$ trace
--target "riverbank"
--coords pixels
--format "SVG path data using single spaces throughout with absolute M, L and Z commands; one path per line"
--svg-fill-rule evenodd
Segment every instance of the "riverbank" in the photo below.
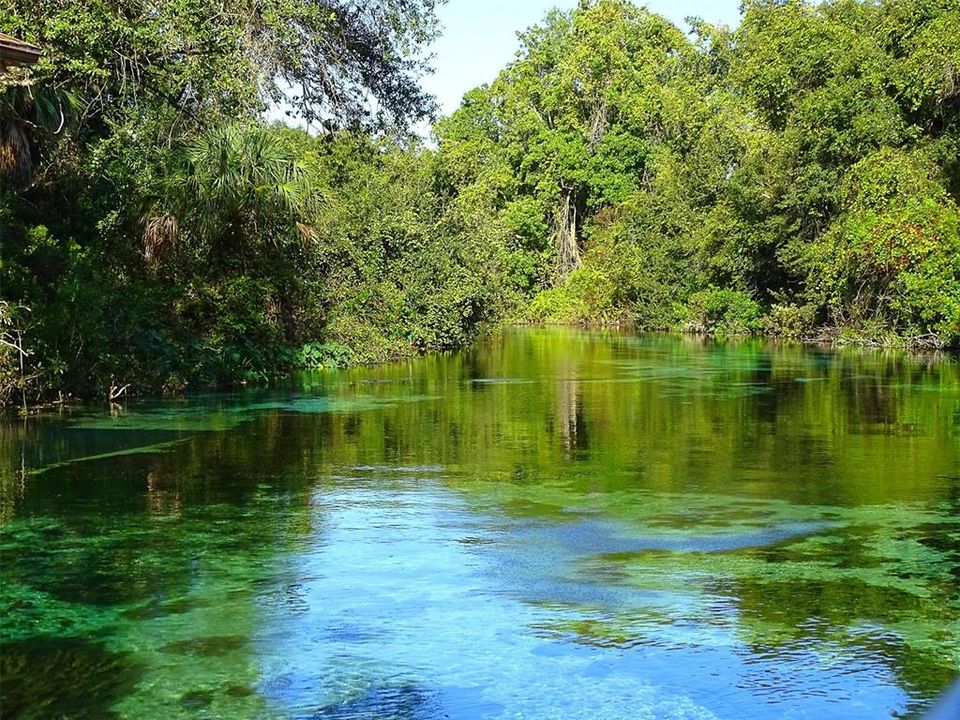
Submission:
M 43 401 L 68 393 L 110 401 L 132 392 L 168 393 L 240 383 L 264 383 L 297 369 L 368 362 L 468 346 L 482 328 L 523 311 L 536 322 L 630 322 L 637 327 L 770 336 L 846 344 L 925 348 L 960 344 L 960 97 L 934 78 L 952 77 L 960 58 L 944 52 L 960 23 L 956 2 L 933 2 L 905 13 L 901 2 L 746 3 L 737 30 L 696 23 L 691 33 L 626 0 L 592 0 L 550 15 L 526 32 L 515 60 L 432 126 L 437 141 L 428 147 L 406 130 L 431 115 L 432 102 L 417 86 L 416 65 L 400 60 L 430 38 L 435 3 L 374 1 L 366 30 L 307 21 L 304 38 L 248 27 L 249 14 L 203 6 L 227 25 L 215 28 L 174 2 L 163 17 L 104 4 L 93 16 L 80 0 L 65 0 L 52 9 L 25 3 L 0 11 L 0 27 L 45 50 L 38 63 L 0 89 L 0 396 Z M 258 69 L 265 52 L 319 94 L 300 98 L 292 112 L 323 121 L 323 133 L 267 122 L 262 101 L 280 90 Z M 353 49 L 327 67 L 297 60 L 304 47 L 337 47 L 348 40 L 379 63 L 379 73 L 357 72 Z M 301 28 L 303 8 L 294 2 L 270 22 Z M 377 97 L 372 117 L 352 102 Z M 264 36 L 273 48 L 250 47 L 244 39 Z M 890 37 L 911 38 L 909 46 L 890 45 Z M 142 58 L 133 75 L 125 58 Z
M 354 368 L 383 366 L 441 352 L 465 350 L 485 338 L 513 328 L 542 328 L 596 330 L 614 330 L 627 336 L 651 336 L 700 338 L 713 344 L 734 343 L 756 340 L 777 345 L 831 349 L 855 349 L 903 352 L 910 356 L 929 359 L 960 358 L 957 348 L 945 347 L 923 337 L 914 339 L 892 337 L 879 341 L 836 329 L 824 328 L 819 333 L 806 336 L 792 337 L 762 332 L 736 333 L 714 328 L 693 327 L 646 329 L 627 321 L 534 322 L 528 319 L 507 321 L 481 328 L 470 345 L 441 351 L 418 351 L 411 347 L 391 354 L 365 355 L 360 351 L 340 346 L 315 355 L 315 362 L 309 366 L 296 366 L 278 369 L 271 373 L 262 370 L 255 381 L 241 378 L 216 385 L 165 387 L 138 386 L 134 383 L 112 384 L 104 395 L 76 393 L 64 388 L 56 388 L 40 394 L 28 393 L 30 400 L 24 404 L 22 395 L 11 397 L 3 407 L 4 413 L 27 415 L 69 407 L 81 407 L 90 403 L 120 407 L 128 399 L 184 397 L 199 392 L 237 388 L 282 386 L 299 373 L 336 371 Z
M 810 333 L 786 334 L 774 331 L 752 331 L 746 332 L 692 325 L 673 327 L 646 327 L 635 322 L 625 320 L 619 321 L 587 320 L 560 322 L 518 320 L 511 324 L 536 327 L 577 327 L 589 329 L 611 328 L 640 333 L 655 333 L 681 335 L 696 335 L 720 339 L 755 338 L 824 347 L 852 347 L 893 350 L 904 350 L 916 353 L 934 352 L 955 354 L 960 352 L 960 345 L 945 343 L 934 333 L 911 337 L 903 337 L 893 333 L 882 333 L 878 335 L 869 335 L 851 328 L 831 327 L 826 326 Z

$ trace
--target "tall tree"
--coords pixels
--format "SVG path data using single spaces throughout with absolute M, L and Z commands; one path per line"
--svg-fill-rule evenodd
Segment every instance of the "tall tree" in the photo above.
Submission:
M 624 200 L 642 181 L 652 147 L 663 139 L 662 86 L 688 48 L 681 33 L 664 19 L 623 0 L 596 0 L 568 13 L 553 11 L 542 24 L 522 33 L 519 57 L 493 83 L 484 97 L 497 126 L 499 154 L 509 164 L 517 193 L 533 197 L 551 226 L 552 278 L 560 280 L 580 264 L 584 228 L 590 215 L 598 209 Z M 441 154 L 460 143 L 469 130 L 468 112 L 478 119 L 472 98 L 456 118 L 439 127 Z

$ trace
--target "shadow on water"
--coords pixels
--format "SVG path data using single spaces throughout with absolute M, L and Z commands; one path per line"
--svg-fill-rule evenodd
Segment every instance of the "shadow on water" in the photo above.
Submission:
M 828 522 L 782 522 L 774 525 L 743 528 L 715 528 L 698 532 L 689 530 L 671 536 L 664 533 L 650 534 L 631 532 L 630 528 L 592 520 L 580 520 L 576 522 L 546 526 L 542 525 L 520 530 L 521 541 L 540 542 L 547 538 L 566 548 L 567 553 L 590 555 L 615 555 L 660 550 L 679 552 L 724 552 L 769 546 L 795 538 L 819 533 L 836 525 Z
M 817 533 L 835 525 L 828 522 L 781 522 L 765 527 L 727 527 L 698 532 L 689 528 L 682 532 L 658 533 L 643 532 L 622 523 L 580 518 L 564 522 L 542 523 L 522 522 L 493 540 L 497 580 L 527 602 L 552 603 L 610 609 L 629 607 L 660 588 L 638 588 L 630 583 L 628 574 L 620 571 L 625 563 L 641 562 L 652 553 L 668 558 L 674 553 L 720 554 L 740 550 L 770 546 Z

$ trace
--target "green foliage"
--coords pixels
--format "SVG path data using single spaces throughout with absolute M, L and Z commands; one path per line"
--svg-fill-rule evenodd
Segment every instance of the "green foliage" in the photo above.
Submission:
M 369 348 L 360 357 L 375 360 L 415 350 L 442 350 L 461 346 L 474 338 L 481 324 L 500 316 L 511 292 L 504 282 L 505 249 L 486 228 L 462 208 L 434 190 L 433 156 L 418 148 L 407 148 L 391 144 L 378 146 L 366 138 L 347 135 L 329 143 L 323 170 L 332 185 L 316 223 L 316 239 L 331 273 L 324 291 L 331 305 L 329 323 L 330 338 L 350 347 Z
M 657 241 L 649 234 L 659 232 L 662 228 L 645 228 L 635 223 L 647 210 L 627 207 L 618 218 L 610 215 L 599 217 L 591 230 L 590 242 L 581 267 L 573 271 L 559 284 L 538 294 L 531 303 L 528 313 L 530 320 L 546 322 L 609 323 L 627 323 L 650 329 L 671 328 L 681 320 L 677 306 L 685 296 L 684 282 L 677 272 L 684 250 L 664 236 Z
M 5 82 L 0 100 L 0 208 L 3 300 L 32 310 L 23 331 L 32 355 L 24 373 L 36 394 L 61 387 L 99 396 L 132 380 L 139 391 L 263 380 L 299 367 L 380 361 L 417 352 L 459 348 L 505 316 L 542 322 L 631 323 L 647 328 L 691 328 L 724 333 L 758 332 L 940 347 L 960 344 L 960 9 L 953 0 L 899 0 L 826 2 L 750 0 L 736 31 L 695 21 L 691 40 L 666 20 L 625 0 L 587 0 L 522 32 L 519 56 L 490 83 L 467 93 L 460 109 L 435 125 L 436 151 L 402 135 L 403 123 L 428 116 L 432 103 L 413 82 L 422 67 L 416 50 L 435 33 L 434 2 L 265 0 L 254 14 L 240 1 L 172 0 L 155 8 L 125 3 L 40 0 L 0 8 L 0 25 L 44 46 L 45 55 L 33 73 Z M 288 87 L 290 110 L 327 129 L 319 136 L 262 121 L 261 111 Z
M 933 332 L 947 342 L 960 340 L 960 209 L 940 184 L 930 178 L 930 167 L 919 157 L 885 148 L 860 161 L 851 170 L 844 187 L 849 196 L 843 213 L 820 242 L 813 244 L 806 259 L 811 274 L 807 284 L 813 298 L 829 308 L 842 324 L 854 327 L 873 324 L 911 337 Z
M 798 339 L 808 335 L 813 331 L 816 319 L 816 307 L 810 304 L 806 305 L 784 304 L 775 303 L 769 309 L 767 313 L 761 320 L 761 324 L 765 332 L 774 335 L 791 339 Z
M 761 306 L 745 292 L 726 289 L 710 288 L 693 293 L 688 300 L 688 318 L 694 329 L 701 331 L 741 334 L 753 332 L 760 328 Z
M 294 359 L 294 364 L 298 369 L 311 370 L 327 368 L 338 368 L 347 366 L 351 360 L 352 354 L 350 348 L 334 343 L 326 343 L 313 342 L 305 344 L 297 350 Z
M 688 326 L 731 332 L 766 331 L 800 337 L 822 332 L 889 341 L 917 340 L 936 346 L 957 343 L 958 242 L 957 203 L 960 198 L 960 81 L 956 39 L 960 8 L 947 0 L 895 0 L 827 3 L 754 1 L 745 3 L 743 21 L 736 31 L 695 21 L 692 44 L 662 19 L 619 0 L 593 0 L 568 13 L 553 13 L 525 34 L 519 58 L 489 87 L 470 93 L 459 111 L 438 126 L 440 161 L 470 170 L 457 173 L 452 191 L 477 214 L 495 218 L 529 259 L 513 280 L 534 298 L 527 316 L 541 321 L 616 322 L 628 318 L 645 327 Z M 534 230 L 547 246 L 530 241 Z
M 534 321 L 550 323 L 570 323 L 613 322 L 618 311 L 613 302 L 614 289 L 610 278 L 594 267 L 581 267 L 571 272 L 562 285 L 542 291 L 531 302 L 528 311 L 529 318 Z
M 526 277 L 561 278 L 580 263 L 585 222 L 591 210 L 626 199 L 638 186 L 645 172 L 651 141 L 646 135 L 659 124 L 658 107 L 663 103 L 657 76 L 669 73 L 686 49 L 681 33 L 663 19 L 624 1 L 587 2 L 571 13 L 552 12 L 543 23 L 521 34 L 522 54 L 487 88 L 468 95 L 462 108 L 438 126 L 441 163 L 459 167 L 469 162 L 470 170 L 457 172 L 455 191 L 467 204 L 487 200 L 506 225 L 507 236 L 521 238 L 521 249 L 539 269 Z M 541 233 L 535 240 L 528 236 L 531 229 Z
M 416 82 L 425 69 L 418 50 L 436 34 L 435 0 L 327 0 L 322 3 L 306 0 L 167 0 L 161 3 L 118 2 L 114 0 L 14 0 L 0 7 L 0 28 L 41 46 L 45 52 L 37 66 L 38 80 L 76 92 L 85 105 L 86 131 L 102 135 L 124 118 L 154 119 L 173 110 L 179 123 L 193 124 L 205 114 L 222 112 L 229 117 L 263 108 L 265 101 L 285 101 L 293 112 L 331 126 L 399 126 L 429 116 L 434 104 Z M 369 98 L 376 100 L 377 112 L 371 113 Z
M 285 100 L 298 114 L 328 127 L 396 128 L 430 114 L 432 103 L 415 82 L 422 68 L 418 50 L 435 32 L 434 0 L 374 3 L 267 0 L 251 12 L 246 3 L 177 0 L 154 7 L 108 2 L 18 2 L 0 7 L 0 26 L 42 46 L 45 54 L 31 73 L 5 85 L 0 101 L 0 170 L 6 179 L 0 193 L 3 262 L 0 277 L 4 300 L 35 308 L 28 332 L 32 403 L 52 388 L 105 397 L 110 389 L 130 384 L 132 391 L 171 390 L 241 381 L 261 381 L 299 366 L 396 356 L 427 347 L 452 347 L 467 341 L 494 305 L 471 247 L 456 247 L 433 234 L 444 210 L 427 202 L 398 213 L 415 217 L 417 242 L 402 243 L 404 232 L 389 232 L 394 243 L 378 254 L 365 242 L 383 215 L 375 186 L 392 189 L 404 183 L 383 169 L 375 143 L 266 126 L 258 117 L 266 102 Z M 365 314 L 369 339 L 392 334 L 382 354 L 335 345 L 338 317 L 365 310 L 351 294 L 373 297 L 389 282 L 399 300 L 384 315 Z M 344 155 L 354 153 L 350 183 L 369 187 L 367 215 L 351 216 L 357 204 L 330 196 L 351 189 L 340 172 Z M 430 177 L 425 159 L 397 147 L 391 154 L 408 169 Z M 415 333 L 396 330 L 422 307 L 429 308 L 429 320 Z M 340 210 L 345 213 L 336 238 L 320 227 Z M 417 266 L 420 278 L 392 276 Z M 427 178 L 418 189 L 433 197 Z M 445 251 L 438 261 L 432 245 Z M 452 220 L 443 227 L 459 233 Z M 431 292 L 446 283 L 447 293 Z

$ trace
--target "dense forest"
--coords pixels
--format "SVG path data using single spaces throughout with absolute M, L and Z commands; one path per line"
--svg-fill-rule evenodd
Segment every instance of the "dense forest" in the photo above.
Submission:
M 264 380 L 298 369 L 367 362 L 462 346 L 497 322 L 620 323 L 646 328 L 938 348 L 960 344 L 960 7 L 955 0 L 829 1 L 747 0 L 736 30 L 690 19 L 691 34 L 625 0 L 587 0 L 521 33 L 518 57 L 489 84 L 468 92 L 457 112 L 436 122 L 434 142 L 420 142 L 408 129 L 436 113 L 417 81 L 426 68 L 424 50 L 438 31 L 434 0 L 96 0 L 13 0 L 0 6 L 0 29 L 43 49 L 34 67 L 7 71 L 0 82 L 1 397 L 26 405 L 60 392 L 99 397 Z M 264 120 L 272 107 L 309 123 L 310 132 Z

